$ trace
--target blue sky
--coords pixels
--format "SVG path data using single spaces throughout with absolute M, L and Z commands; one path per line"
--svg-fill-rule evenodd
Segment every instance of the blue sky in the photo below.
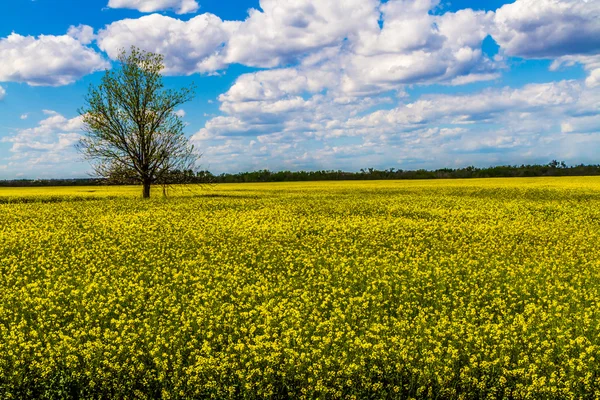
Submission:
M 519 0 L 515 1 L 435 0 L 232 0 L 87 0 L 84 7 L 67 0 L 13 0 L 0 6 L 0 179 L 86 176 L 90 169 L 73 148 L 81 134 L 82 123 L 77 111 L 90 84 L 97 84 L 105 69 L 114 67 L 119 49 L 133 45 L 165 55 L 165 83 L 177 88 L 194 82 L 198 88 L 196 98 L 180 110 L 187 125 L 186 133 L 203 155 L 200 167 L 216 173 L 261 169 L 292 170 L 339 169 L 353 171 L 369 167 L 410 169 L 550 162 L 554 158 L 571 164 L 600 163 L 600 0 Z

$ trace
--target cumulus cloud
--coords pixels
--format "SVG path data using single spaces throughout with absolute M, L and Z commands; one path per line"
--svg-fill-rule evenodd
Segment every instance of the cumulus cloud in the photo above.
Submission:
M 109 0 L 108 7 L 111 8 L 121 8 L 134 9 L 146 13 L 150 13 L 163 10 L 172 10 L 179 14 L 195 13 L 200 7 L 196 0 Z
M 39 122 L 36 127 L 18 130 L 15 134 L 2 138 L 2 142 L 7 142 L 12 144 L 10 151 L 13 155 L 9 159 L 12 166 L 17 165 L 24 166 L 29 169 L 44 166 L 57 166 L 55 164 L 76 160 L 78 156 L 74 150 L 74 145 L 79 139 L 83 124 L 81 116 L 69 119 L 60 114 L 50 110 L 43 110 L 47 117 Z
M 589 74 L 585 82 L 588 87 L 595 87 L 600 86 L 600 54 L 598 55 L 583 56 L 581 55 L 559 57 L 553 62 L 550 68 L 552 70 L 557 70 L 564 66 L 571 66 L 577 63 L 582 64 Z
M 250 9 L 248 17 L 238 28 L 226 46 L 225 57 L 227 63 L 240 63 L 251 66 L 262 67 L 273 67 L 291 63 L 300 59 L 308 53 L 326 47 L 339 45 L 346 39 L 353 39 L 362 30 L 378 30 L 379 13 L 377 9 L 379 1 L 374 0 L 320 1 L 316 0 L 260 0 L 260 10 Z
M 128 19 L 112 23 L 98 33 L 97 44 L 114 60 L 122 49 L 133 45 L 165 55 L 166 75 L 187 75 L 195 73 L 214 73 L 234 63 L 257 67 L 271 68 L 286 66 L 299 69 L 299 74 L 317 76 L 326 70 L 328 86 L 352 95 L 368 95 L 390 90 L 400 90 L 407 84 L 441 82 L 456 85 L 498 78 L 501 63 L 487 58 L 481 51 L 482 41 L 489 33 L 494 13 L 475 12 L 470 10 L 434 15 L 430 12 L 438 5 L 438 0 L 422 0 L 418 1 L 394 0 L 381 4 L 376 0 L 353 0 L 341 2 L 309 0 L 293 1 L 261 0 L 259 9 L 251 9 L 245 21 L 224 21 L 211 14 L 204 14 L 186 21 L 156 14 L 135 19 Z
M 551 70 L 555 70 L 564 65 L 582 64 L 589 74 L 586 83 L 590 88 L 600 85 L 600 18 L 600 2 L 596 0 L 517 0 L 516 2 L 502 6 L 495 14 L 492 34 L 504 53 L 508 55 L 532 59 L 554 59 Z
M 508 55 L 527 53 L 525 40 L 520 42 L 519 33 L 541 35 L 547 19 L 564 16 L 556 10 L 561 8 L 575 15 L 583 15 L 581 7 L 574 2 L 560 1 L 533 3 L 523 0 L 502 8 L 498 13 L 473 11 L 468 9 L 440 14 L 430 12 L 440 4 L 438 0 L 393 0 L 380 5 L 374 15 L 380 14 L 382 26 L 371 24 L 368 16 L 374 10 L 361 14 L 366 23 L 360 26 L 348 25 L 349 31 L 340 31 L 330 37 L 344 38 L 343 44 L 337 41 L 319 42 L 319 36 L 294 36 L 304 40 L 304 51 L 292 51 L 278 59 L 278 41 L 265 49 L 248 39 L 243 51 L 233 58 L 232 45 L 238 32 L 251 33 L 253 20 L 260 21 L 263 27 L 281 26 L 289 15 L 294 15 L 298 24 L 310 33 L 310 21 L 315 9 L 307 6 L 273 8 L 268 2 L 261 2 L 263 12 L 253 11 L 226 46 L 227 61 L 241 60 L 252 65 L 270 67 L 297 61 L 294 66 L 241 75 L 229 90 L 218 98 L 224 115 L 212 119 L 195 135 L 196 139 L 205 141 L 236 137 L 251 137 L 262 130 L 267 135 L 286 134 L 324 139 L 375 135 L 379 132 L 421 132 L 429 125 L 477 126 L 502 122 L 510 126 L 509 133 L 480 142 L 481 147 L 506 147 L 524 145 L 511 134 L 523 130 L 507 117 L 520 119 L 524 128 L 543 127 L 560 131 L 561 123 L 577 131 L 575 126 L 583 126 L 574 109 L 587 107 L 590 114 L 599 113 L 584 101 L 585 88 L 579 83 L 570 81 L 526 86 L 520 89 L 496 89 L 465 96 L 426 96 L 415 102 L 361 116 L 365 101 L 376 99 L 373 95 L 395 89 L 402 98 L 404 85 L 438 83 L 459 85 L 499 78 L 503 63 L 501 55 L 491 59 L 481 52 L 482 42 L 491 32 Z M 592 55 L 562 56 L 555 65 L 582 62 L 591 71 L 586 83 L 589 88 L 596 85 L 597 58 Z M 519 19 L 519 13 L 526 15 L 535 4 L 539 5 L 538 15 L 529 26 Z M 274 22 L 268 19 L 277 14 L 280 18 Z M 268 34 L 269 29 L 265 29 L 257 37 Z M 440 133 L 443 127 L 434 126 Z M 538 48 L 531 55 L 540 54 Z M 588 43 L 592 52 L 595 45 Z
M 274 79 L 266 86 L 255 86 L 256 75 L 270 72 L 262 71 L 237 81 L 230 91 L 220 97 L 222 110 L 226 115 L 213 118 L 193 137 L 216 168 L 231 171 L 256 168 L 336 168 L 356 169 L 367 166 L 387 167 L 400 165 L 404 167 L 461 166 L 468 163 L 482 162 L 486 165 L 526 160 L 543 163 L 552 158 L 578 161 L 576 151 L 585 151 L 584 147 L 598 142 L 600 131 L 600 95 L 576 80 L 527 85 L 521 88 L 501 88 L 460 95 L 428 95 L 412 102 L 402 102 L 397 106 L 387 110 L 367 111 L 392 100 L 356 97 L 338 98 L 319 93 L 301 98 L 302 106 L 286 112 L 273 111 L 295 98 L 277 86 L 277 82 L 289 82 L 291 93 L 300 93 L 311 85 L 290 71 L 284 71 L 281 80 Z M 572 136 L 580 143 L 576 146 L 564 147 Z M 234 159 L 229 158 L 228 150 L 239 155 Z
M 85 25 L 81 25 L 75 26 L 71 26 L 68 30 L 67 35 L 75 39 L 81 43 L 85 45 L 89 44 L 95 39 L 94 30 L 91 26 Z
M 518 0 L 513 3 L 502 6 L 495 14 L 495 25 L 493 37 L 508 55 L 529 58 L 551 58 L 572 55 L 584 55 L 600 52 L 600 3 L 596 0 Z
M 250 10 L 247 20 L 236 22 L 213 21 L 209 44 L 196 54 L 192 50 L 198 45 L 180 31 L 190 31 L 181 21 L 164 19 L 148 22 L 138 37 L 123 32 L 136 31 L 141 19 L 132 21 L 130 27 L 119 32 L 106 28 L 106 41 L 119 37 L 118 43 L 138 44 L 150 37 L 147 49 L 155 51 L 161 46 L 160 34 L 167 33 L 166 44 L 183 37 L 178 43 L 190 43 L 179 49 L 175 43 L 172 58 L 182 62 L 169 65 L 170 73 L 212 72 L 234 63 L 271 69 L 240 75 L 226 93 L 219 96 L 221 115 L 213 117 L 193 136 L 193 140 L 207 147 L 205 154 L 228 160 L 229 165 L 242 165 L 230 160 L 248 160 L 248 168 L 264 166 L 268 159 L 281 165 L 321 165 L 325 159 L 400 160 L 407 162 L 431 162 L 432 158 L 461 160 L 460 154 L 475 155 L 479 151 L 499 160 L 505 154 L 526 154 L 536 147 L 545 148 L 549 154 L 574 135 L 594 135 L 598 132 L 596 100 L 591 89 L 600 82 L 600 65 L 597 55 L 597 41 L 581 39 L 596 34 L 597 1 L 582 7 L 581 2 L 566 0 L 518 0 L 495 13 L 466 9 L 455 12 L 439 12 L 439 0 L 409 0 L 332 2 L 311 0 L 289 1 L 262 0 L 259 9 Z M 407 104 L 404 100 L 406 85 L 462 85 L 501 78 L 505 56 L 556 59 L 553 68 L 580 63 L 590 72 L 586 83 L 570 81 L 485 90 L 471 95 L 428 95 Z M 490 34 L 501 47 L 500 53 L 492 59 L 482 51 L 482 43 Z M 382 103 L 397 102 L 398 106 L 375 111 Z M 160 35 L 152 38 L 155 25 Z M 581 24 L 581 33 L 572 27 Z
M 369 96 L 395 89 L 401 96 L 405 85 L 440 83 L 459 85 L 500 78 L 499 69 L 503 67 L 502 63 L 491 60 L 482 54 L 481 46 L 494 14 L 468 10 L 436 16 L 428 14 L 437 2 L 405 2 L 397 0 L 382 5 L 383 29 L 362 30 L 348 45 L 330 47 L 312 52 L 293 67 L 274 69 L 243 75 L 239 77 L 229 91 L 220 97 L 223 111 L 230 112 L 251 106 L 251 101 L 256 106 L 264 106 L 260 101 L 278 99 L 289 105 L 301 105 L 300 96 L 326 91 L 338 100 L 346 97 Z
M 344 75 L 342 83 L 347 91 L 362 92 L 391 88 L 406 84 L 444 82 L 459 84 L 495 78 L 502 65 L 486 57 L 481 50 L 483 40 L 487 37 L 493 18 L 493 13 L 478 12 L 468 9 L 440 15 L 432 15 L 429 11 L 437 5 L 438 0 L 420 1 L 395 0 L 381 5 L 383 28 L 379 31 L 363 32 L 353 48 L 353 52 L 344 57 Z
M 207 73 L 216 71 L 225 67 L 220 53 L 224 44 L 230 37 L 238 23 L 232 22 L 224 22 L 216 16 L 211 14 L 203 14 L 186 21 L 181 20 L 158 14 L 153 14 L 136 19 L 128 19 L 117 21 L 100 30 L 97 36 L 97 45 L 113 59 L 117 58 L 123 48 L 127 49 L 134 45 L 144 50 L 162 54 L 165 58 L 165 73 L 169 75 L 189 75 L 195 73 Z
M 135 19 L 128 19 L 112 23 L 98 33 L 97 40 L 99 47 L 115 59 L 121 49 L 133 45 L 165 55 L 166 74 L 173 75 L 216 72 L 234 63 L 255 67 L 272 68 L 279 67 L 300 68 L 299 74 L 310 75 L 309 80 L 327 70 L 327 85 L 348 93 L 363 95 L 390 90 L 399 90 L 405 84 L 443 82 L 455 85 L 497 78 L 501 64 L 486 57 L 481 50 L 482 41 L 489 33 L 494 14 L 467 10 L 435 16 L 431 12 L 437 5 L 439 0 L 422 0 L 418 1 L 394 0 L 381 4 L 376 0 L 351 0 L 342 2 L 310 0 L 292 1 L 261 0 L 260 9 L 251 9 L 245 21 L 224 21 L 211 14 L 203 14 L 186 21 L 156 14 Z
M 488 34 L 494 13 L 475 12 L 471 10 L 462 10 L 456 13 L 446 13 L 442 15 L 433 15 L 429 12 L 437 6 L 437 1 L 424 1 L 414 2 L 395 0 L 383 4 L 379 10 L 383 26 L 366 24 L 347 37 L 345 44 L 315 51 L 304 57 L 295 69 L 312 85 L 307 89 L 314 92 L 327 88 L 346 95 L 367 96 L 391 90 L 401 90 L 405 84 L 429 84 L 437 82 L 457 85 L 498 78 L 502 63 L 487 58 L 481 51 L 482 42 Z M 266 73 L 259 78 L 267 78 Z
M 328 86 L 328 82 L 330 78 L 335 78 L 335 72 L 324 70 L 320 72 L 316 70 L 310 70 L 306 71 L 295 68 L 289 68 L 287 69 L 276 69 L 241 75 L 227 92 L 219 97 L 220 102 L 230 103 L 279 99 L 288 95 L 296 95 L 306 92 L 317 92 Z
M 376 1 L 357 1 L 335 2 L 304 0 L 300 2 L 260 1 L 262 11 L 251 10 L 249 16 L 233 33 L 224 50 L 225 63 L 240 63 L 251 66 L 271 68 L 291 64 L 301 64 L 301 74 L 318 76 L 320 71 L 326 71 L 328 85 L 349 93 L 366 95 L 400 88 L 404 84 L 443 82 L 460 84 L 497 78 L 501 63 L 488 59 L 481 51 L 482 42 L 489 33 L 494 14 L 468 10 L 432 16 L 431 10 L 437 6 L 439 0 L 423 0 L 417 1 L 395 0 L 380 4 Z
M 0 87 L 0 101 L 3 100 L 6 95 L 6 91 L 1 85 Z
M 109 63 L 99 54 L 84 45 L 77 39 L 68 35 L 59 36 L 47 35 L 42 35 L 37 38 L 30 36 L 23 36 L 13 33 L 7 37 L 0 39 L 0 81 L 8 81 L 24 83 L 34 86 L 59 86 L 72 83 L 86 75 L 110 67 Z M 79 40 L 85 37 L 79 35 Z
M 353 0 L 341 2 L 309 0 L 292 1 L 261 0 L 259 9 L 251 9 L 245 21 L 223 21 L 213 14 L 203 14 L 186 21 L 157 14 L 114 22 L 100 31 L 97 37 L 99 47 L 115 59 L 121 49 L 133 45 L 165 55 L 166 73 L 172 75 L 216 72 L 233 63 L 269 68 L 296 65 L 304 66 L 302 73 L 308 73 L 307 64 L 319 70 L 326 64 L 335 69 L 337 76 L 330 76 L 330 85 L 347 93 L 366 95 L 394 89 L 400 90 L 403 85 L 439 83 L 459 85 L 499 78 L 502 61 L 488 58 L 481 50 L 482 41 L 491 33 L 501 47 L 503 54 L 533 58 L 548 57 L 588 57 L 600 49 L 600 24 L 594 16 L 600 12 L 598 1 L 564 0 L 520 0 L 502 7 L 495 13 L 466 9 L 455 12 L 432 13 L 439 4 L 439 0 L 391 0 L 382 4 L 376 0 Z M 198 6 L 194 0 L 111 0 L 108 6 L 136 8 L 146 12 L 169 8 L 182 12 L 195 11 Z M 89 44 L 95 37 L 92 27 L 82 25 L 71 27 L 67 36 L 83 44 Z M 590 64 L 585 64 L 590 73 L 589 85 L 594 85 L 600 74 Z
M 581 100 L 582 88 L 578 82 L 572 81 L 563 81 L 544 84 L 531 84 L 519 89 L 506 88 L 502 89 L 489 89 L 478 93 L 466 95 L 432 95 L 426 96 L 412 103 L 404 104 L 391 110 L 383 110 L 374 112 L 366 116 L 349 120 L 348 126 L 359 128 L 364 132 L 380 129 L 408 129 L 429 124 L 447 124 L 462 125 L 497 122 L 507 117 L 509 113 L 518 113 L 522 116 L 526 113 L 555 113 L 557 107 L 560 111 L 571 108 L 574 112 L 574 107 Z
M 213 72 L 223 69 L 233 62 L 250 66 L 273 67 L 297 61 L 326 47 L 339 45 L 348 38 L 355 36 L 357 31 L 368 25 L 370 29 L 378 29 L 378 0 L 354 0 L 342 2 L 318 1 L 314 0 L 286 1 L 263 0 L 260 4 L 263 11 L 251 9 L 246 21 L 223 21 L 213 14 L 202 14 L 186 22 L 181 20 L 156 14 L 136 19 L 127 19 L 110 24 L 98 33 L 98 46 L 114 59 L 118 54 L 119 49 L 135 45 L 147 50 L 164 54 L 168 74 L 185 74 Z
M 71 27 L 66 36 L 53 37 L 70 55 L 80 51 L 99 56 L 84 45 L 93 41 L 114 60 L 122 49 L 133 45 L 164 55 L 168 76 L 218 72 L 235 63 L 269 69 L 240 75 L 227 92 L 218 97 L 222 115 L 214 116 L 192 138 L 206 148 L 205 155 L 233 169 L 321 166 L 326 167 L 373 166 L 385 159 L 388 167 L 395 162 L 429 165 L 433 162 L 471 163 L 479 159 L 492 163 L 504 161 L 509 154 L 525 157 L 535 153 L 559 159 L 561 149 L 579 150 L 596 142 L 600 127 L 599 95 L 593 89 L 600 85 L 600 3 L 596 0 L 517 0 L 492 13 L 468 9 L 441 13 L 440 0 L 359 0 L 337 1 L 309 0 L 260 0 L 258 9 L 252 9 L 244 21 L 224 21 L 212 14 L 201 14 L 186 21 L 157 14 L 117 21 L 96 33 L 88 26 Z M 501 78 L 505 56 L 553 60 L 552 69 L 581 63 L 589 74 L 585 82 L 568 81 L 529 85 L 519 88 L 496 88 L 464 95 L 428 95 L 408 102 L 405 90 L 412 85 L 462 85 Z M 110 0 L 109 7 L 135 8 L 143 12 L 171 9 L 179 13 L 197 11 L 197 2 L 181 0 Z M 60 79 L 46 67 L 57 63 L 44 62 L 42 72 L 13 67 L 10 80 L 39 84 L 52 76 L 61 85 L 87 72 L 65 67 L 70 78 Z M 28 145 L 12 143 L 14 148 L 29 152 L 60 145 L 56 135 L 54 139 Z M 482 51 L 482 43 L 490 34 L 498 44 L 501 52 L 492 59 Z M 6 39 L 0 40 L 0 57 L 10 61 L 0 66 L 0 81 L 7 76 L 14 52 L 1 53 Z M 34 60 L 55 53 L 52 49 L 31 55 Z M 52 114 L 37 129 L 51 125 Z M 570 137 L 577 144 L 566 147 Z
M 449 95 L 425 96 L 412 103 L 403 104 L 390 110 L 375 111 L 365 116 L 360 116 L 361 112 L 393 100 L 383 97 L 349 96 L 333 89 L 323 93 L 329 80 L 327 76 L 314 75 L 292 68 L 258 72 L 240 76 L 229 91 L 219 97 L 221 109 L 226 115 L 211 119 L 194 138 L 200 140 L 206 140 L 237 136 L 247 136 L 276 133 L 287 133 L 319 138 L 337 138 L 376 134 L 380 132 L 406 132 L 422 129 L 429 124 L 447 124 L 460 126 L 494 122 L 511 112 L 530 113 L 546 112 L 551 109 L 569 107 L 577 103 L 581 110 L 581 83 L 570 81 L 545 84 L 528 85 L 520 89 L 492 89 L 469 95 Z

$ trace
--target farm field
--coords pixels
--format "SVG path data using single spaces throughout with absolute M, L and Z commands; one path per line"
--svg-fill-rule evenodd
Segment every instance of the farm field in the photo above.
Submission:
M 325 182 L 220 185 L 208 188 L 175 189 L 165 200 L 157 187 L 151 199 L 142 201 L 140 187 L 0 188 L 0 399 L 44 398 L 246 398 L 374 398 L 492 398 L 529 399 L 600 398 L 600 177 L 401 181 Z

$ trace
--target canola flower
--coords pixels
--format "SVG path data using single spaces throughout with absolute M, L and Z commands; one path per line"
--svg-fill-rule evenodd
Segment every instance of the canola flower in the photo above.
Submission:
M 220 185 L 205 191 L 179 191 L 170 198 L 141 201 L 131 188 L 0 189 L 0 398 L 239 399 L 292 398 L 311 399 L 416 398 L 600 399 L 600 178 L 537 178 L 428 181 L 338 182 Z

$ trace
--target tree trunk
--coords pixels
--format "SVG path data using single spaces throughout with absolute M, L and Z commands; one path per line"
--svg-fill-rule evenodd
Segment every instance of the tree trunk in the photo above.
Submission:
M 151 186 L 149 181 L 144 181 L 143 184 L 143 198 L 150 198 L 150 190 Z

